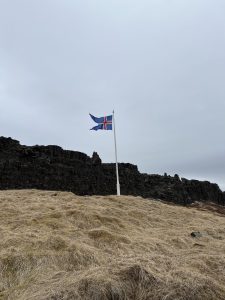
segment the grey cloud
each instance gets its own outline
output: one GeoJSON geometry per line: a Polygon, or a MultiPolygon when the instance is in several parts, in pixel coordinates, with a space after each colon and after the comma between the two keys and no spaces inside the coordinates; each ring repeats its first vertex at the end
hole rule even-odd
{"type": "Polygon", "coordinates": [[[98,115],[111,113],[112,109],[116,109],[119,160],[136,163],[141,171],[151,173],[178,173],[185,177],[205,179],[218,182],[225,189],[224,165],[225,141],[223,137],[225,102],[225,21],[224,17],[225,5],[223,0],[175,0],[107,1],[99,0],[95,1],[49,0],[44,1],[24,0],[0,0],[0,126],[2,135],[15,137],[26,144],[58,144],[66,148],[82,151],[90,155],[94,149],[98,151],[104,161],[114,161],[112,132],[89,132],[92,122],[89,118],[88,112],[98,115]]]}

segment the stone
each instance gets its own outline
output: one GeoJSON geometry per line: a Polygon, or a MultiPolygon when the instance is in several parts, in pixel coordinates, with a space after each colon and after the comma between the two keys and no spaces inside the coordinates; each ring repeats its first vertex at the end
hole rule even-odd
{"type": "MultiPolygon", "coordinates": [[[[61,191],[70,191],[78,195],[107,195],[116,194],[116,176],[115,163],[103,163],[97,152],[93,153],[92,157],[80,152],[76,151],[63,150],[61,147],[52,145],[46,146],[28,146],[20,145],[19,141],[14,140],[10,138],[0,137],[0,189],[39,189],[61,191]]],[[[121,194],[128,195],[141,196],[145,198],[155,198],[172,202],[183,205],[187,205],[196,201],[205,202],[210,201],[221,205],[225,205],[225,193],[220,190],[217,184],[195,180],[190,180],[183,178],[180,180],[178,175],[173,177],[168,175],[146,174],[139,173],[137,166],[129,163],[119,163],[119,170],[121,189],[121,194]]]]}
{"type": "Polygon", "coordinates": [[[198,232],[192,232],[191,235],[192,237],[197,238],[202,237],[202,233],[198,232]]]}
{"type": "Polygon", "coordinates": [[[176,175],[175,173],[174,178],[176,181],[180,181],[179,175],[177,173],[176,175]]]}
{"type": "Polygon", "coordinates": [[[92,158],[91,158],[93,166],[94,165],[101,165],[102,162],[97,152],[93,152],[92,158]]]}

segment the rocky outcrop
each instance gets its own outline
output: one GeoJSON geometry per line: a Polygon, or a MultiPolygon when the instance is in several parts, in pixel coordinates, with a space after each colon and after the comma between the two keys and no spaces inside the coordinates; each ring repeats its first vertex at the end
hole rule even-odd
{"type": "MultiPolygon", "coordinates": [[[[116,187],[115,164],[103,164],[96,151],[91,158],[82,152],[64,150],[58,146],[23,146],[17,141],[10,138],[0,137],[0,189],[22,189],[33,188],[49,190],[54,190],[71,191],[79,195],[107,195],[116,193],[116,187]]],[[[206,181],[188,180],[177,175],[173,177],[166,174],[164,176],[156,175],[141,174],[138,170],[137,166],[126,163],[119,163],[119,169],[121,188],[121,193],[125,195],[130,195],[146,197],[153,197],[181,204],[188,204],[197,201],[210,201],[224,205],[225,203],[225,194],[219,189],[218,185],[206,181]]]]}

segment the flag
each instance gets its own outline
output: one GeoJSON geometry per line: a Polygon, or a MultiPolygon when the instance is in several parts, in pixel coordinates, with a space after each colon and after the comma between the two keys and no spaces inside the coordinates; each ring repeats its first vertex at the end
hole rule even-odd
{"type": "Polygon", "coordinates": [[[107,116],[98,118],[99,117],[94,117],[94,116],[90,114],[90,116],[93,120],[93,121],[97,123],[98,125],[93,127],[93,128],[90,129],[92,130],[112,130],[112,115],[107,116]]]}

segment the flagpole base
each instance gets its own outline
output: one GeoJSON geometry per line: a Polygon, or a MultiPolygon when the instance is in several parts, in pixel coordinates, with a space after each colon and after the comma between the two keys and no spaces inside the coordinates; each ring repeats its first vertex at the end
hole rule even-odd
{"type": "Polygon", "coordinates": [[[121,195],[120,190],[120,185],[121,184],[117,183],[117,196],[120,196],[121,195]]]}

